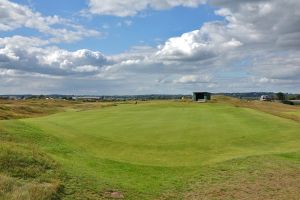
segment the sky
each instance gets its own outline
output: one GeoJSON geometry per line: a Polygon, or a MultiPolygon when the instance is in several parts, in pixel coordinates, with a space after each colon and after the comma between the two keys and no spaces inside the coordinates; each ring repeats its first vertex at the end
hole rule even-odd
{"type": "Polygon", "coordinates": [[[300,93],[300,0],[294,0],[50,0],[0,0],[0,94],[48,94],[103,95],[156,94],[190,94],[194,91],[227,92],[280,92],[300,93]]]}

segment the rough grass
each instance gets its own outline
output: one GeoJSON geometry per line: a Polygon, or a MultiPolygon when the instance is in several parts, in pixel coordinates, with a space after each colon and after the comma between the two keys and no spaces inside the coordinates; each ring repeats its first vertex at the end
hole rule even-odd
{"type": "MultiPolygon", "coordinates": [[[[300,158],[299,154],[300,148],[300,123],[296,120],[279,114],[287,112],[297,112],[298,107],[292,107],[284,105],[255,102],[243,102],[222,97],[209,104],[200,104],[188,102],[153,101],[136,105],[130,104],[110,104],[106,106],[80,105],[63,113],[31,119],[2,121],[0,125],[4,130],[0,136],[0,142],[2,150],[0,154],[0,173],[19,182],[15,187],[26,188],[21,185],[26,184],[54,185],[56,198],[69,199],[106,199],[116,197],[128,199],[284,199],[299,199],[299,186],[300,158]],[[277,115],[272,114],[278,105],[277,115]],[[13,169],[8,168],[12,165],[13,169]]],[[[14,194],[13,189],[4,195],[14,194]]]]}
{"type": "Polygon", "coordinates": [[[17,100],[19,101],[13,100],[0,100],[0,120],[16,119],[41,116],[63,111],[65,109],[76,105],[76,103],[68,101],[50,100],[17,100]]]}
{"type": "Polygon", "coordinates": [[[19,119],[26,118],[39,117],[69,110],[76,110],[78,111],[98,108],[105,107],[115,106],[115,103],[108,103],[88,102],[76,101],[54,100],[0,100],[0,120],[19,119]]]}
{"type": "Polygon", "coordinates": [[[234,98],[223,96],[214,96],[214,98],[212,102],[219,103],[223,103],[232,105],[238,107],[250,108],[253,109],[267,113],[280,117],[290,119],[295,121],[300,122],[300,114],[299,116],[300,110],[300,106],[283,104],[282,103],[274,102],[253,101],[241,100],[234,98]]]}
{"type": "Polygon", "coordinates": [[[3,127],[0,128],[0,200],[45,200],[74,199],[98,199],[102,196],[98,192],[90,189],[88,182],[75,176],[70,177],[67,173],[63,171],[62,167],[38,146],[37,143],[43,141],[54,142],[53,145],[59,145],[59,141],[41,134],[35,129],[31,127],[26,128],[23,123],[19,124],[16,122],[12,121],[13,124],[18,124],[15,128],[14,132],[7,132],[3,130],[3,127]]]}
{"type": "Polygon", "coordinates": [[[10,177],[4,175],[0,175],[0,199],[7,200],[39,200],[37,199],[46,200],[51,200],[58,199],[60,198],[56,195],[60,187],[60,183],[39,183],[32,181],[33,182],[24,181],[20,181],[20,179],[18,179],[10,177]]]}
{"type": "MultiPolygon", "coordinates": [[[[210,170],[204,170],[205,174],[202,173],[201,177],[197,179],[194,183],[190,185],[190,189],[184,193],[183,197],[190,200],[197,199],[241,199],[271,199],[275,200],[288,199],[299,199],[300,195],[300,187],[299,183],[300,177],[300,169],[299,162],[295,162],[291,160],[284,159],[279,156],[269,156],[252,157],[228,161],[223,163],[218,164],[214,167],[208,168],[210,170]]],[[[300,153],[294,155],[300,156],[300,153]]]]}
{"type": "Polygon", "coordinates": [[[16,136],[5,133],[1,127],[0,132],[0,199],[7,200],[22,200],[43,199],[48,200],[59,199],[61,195],[60,194],[61,185],[58,176],[58,168],[57,163],[44,153],[40,151],[37,147],[31,146],[28,142],[17,139],[14,137],[16,136]]]}

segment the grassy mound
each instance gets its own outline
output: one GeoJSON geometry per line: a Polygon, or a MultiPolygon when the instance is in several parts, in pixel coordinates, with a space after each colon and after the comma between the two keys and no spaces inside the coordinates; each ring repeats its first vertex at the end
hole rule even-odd
{"type": "Polygon", "coordinates": [[[10,134],[0,129],[0,199],[11,200],[50,199],[48,200],[56,199],[60,199],[60,195],[61,185],[58,176],[59,172],[57,163],[44,153],[40,151],[38,147],[31,145],[25,141],[15,137],[15,135],[10,134]]]}
{"type": "MultiPolygon", "coordinates": [[[[5,149],[0,156],[0,172],[14,178],[31,182],[43,184],[53,183],[61,185],[55,194],[64,199],[102,199],[113,198],[140,199],[204,199],[208,197],[212,199],[237,199],[246,197],[250,190],[258,191],[256,196],[248,196],[254,199],[261,197],[272,199],[277,199],[271,195],[286,196],[291,190],[291,199],[299,197],[298,186],[292,178],[299,176],[300,168],[299,158],[300,146],[300,125],[298,121],[267,112],[258,108],[268,109],[269,104],[249,108],[257,104],[228,100],[222,102],[218,99],[215,103],[201,104],[186,102],[150,102],[138,104],[121,104],[114,106],[92,108],[84,112],[84,106],[79,110],[70,110],[66,112],[37,118],[13,121],[2,121],[0,124],[7,134],[2,134],[3,141],[0,148],[5,149]],[[13,165],[14,169],[9,169],[8,165],[13,165]],[[289,189],[283,188],[284,183],[289,189]],[[236,192],[241,190],[245,192],[236,192]]],[[[286,108],[279,107],[280,112],[286,112],[286,108]]],[[[299,112],[294,110],[290,112],[299,112]]]]}

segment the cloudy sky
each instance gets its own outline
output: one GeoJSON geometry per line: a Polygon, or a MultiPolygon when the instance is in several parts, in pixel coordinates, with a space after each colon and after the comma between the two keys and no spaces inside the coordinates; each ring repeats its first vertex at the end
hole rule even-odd
{"type": "Polygon", "coordinates": [[[300,0],[294,0],[50,0],[0,0],[0,94],[51,94],[55,93],[66,94],[163,94],[189,94],[193,91],[234,92],[267,91],[300,92],[300,0]]]}

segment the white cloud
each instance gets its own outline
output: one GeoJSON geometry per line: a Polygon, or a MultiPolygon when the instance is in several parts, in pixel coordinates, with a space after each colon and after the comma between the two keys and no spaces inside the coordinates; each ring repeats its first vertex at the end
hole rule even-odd
{"type": "Polygon", "coordinates": [[[234,35],[228,34],[228,30],[226,28],[223,23],[207,23],[199,30],[194,31],[186,33],[179,37],[171,38],[162,46],[159,47],[159,50],[156,55],[162,59],[173,60],[188,60],[192,61],[203,60],[211,58],[234,49],[243,45],[241,42],[234,38],[234,35]]]}
{"type": "Polygon", "coordinates": [[[15,36],[11,38],[4,38],[0,39],[0,68],[6,69],[10,69],[26,71],[36,73],[55,75],[81,74],[81,75],[93,73],[99,71],[101,67],[110,63],[107,57],[106,57],[101,53],[92,51],[85,49],[74,51],[73,52],[57,48],[58,47],[49,47],[35,46],[39,44],[41,45],[45,44],[40,39],[36,38],[28,38],[19,36],[15,36]]]}
{"type": "Polygon", "coordinates": [[[196,7],[201,4],[205,2],[205,0],[141,0],[125,0],[127,1],[121,0],[89,0],[89,5],[88,3],[89,9],[84,12],[88,12],[92,14],[101,15],[112,15],[121,17],[132,16],[133,16],[144,10],[149,8],[157,10],[163,10],[168,9],[179,6],[190,7],[196,7]]]}
{"type": "Polygon", "coordinates": [[[174,83],[184,84],[188,84],[203,83],[207,83],[211,81],[211,77],[208,75],[186,75],[179,78],[179,79],[174,81],[174,83]]]}
{"type": "Polygon", "coordinates": [[[49,44],[49,41],[40,39],[41,38],[31,37],[26,37],[18,35],[15,35],[11,37],[0,38],[0,47],[6,46],[7,45],[17,47],[24,47],[28,46],[39,47],[44,46],[49,44]]]}
{"type": "MultiPolygon", "coordinates": [[[[256,1],[238,1],[216,0],[211,2],[213,5],[222,7],[215,13],[226,18],[226,22],[209,22],[205,24],[198,30],[186,33],[179,37],[170,38],[164,44],[160,46],[155,58],[159,58],[165,64],[174,65],[175,63],[182,68],[188,70],[182,72],[192,71],[196,74],[206,70],[215,75],[210,82],[219,82],[219,89],[228,82],[228,87],[240,88],[244,91],[246,87],[252,88],[251,84],[255,86],[259,89],[263,83],[271,85],[275,88],[284,83],[290,86],[290,90],[296,91],[299,84],[300,73],[299,65],[300,45],[299,41],[300,29],[300,21],[299,14],[300,2],[295,0],[288,0],[282,1],[276,0],[270,1],[266,0],[256,1]],[[248,80],[244,78],[245,83],[241,83],[241,80],[234,74],[245,73],[248,80]],[[230,79],[223,79],[221,73],[232,74],[230,79]]],[[[194,82],[196,86],[196,75],[182,76],[176,83],[194,82]]],[[[178,74],[178,70],[172,70],[178,74]]]]}
{"type": "Polygon", "coordinates": [[[70,42],[77,41],[85,37],[98,36],[102,34],[95,30],[90,30],[78,25],[72,23],[68,20],[55,15],[53,16],[44,16],[40,13],[32,11],[29,7],[12,2],[8,0],[0,0],[0,31],[11,31],[23,27],[37,30],[42,33],[46,35],[51,37],[50,41],[58,43],[59,42],[70,42]],[[54,25],[60,25],[64,28],[55,28],[54,25]]]}
{"type": "Polygon", "coordinates": [[[251,69],[255,75],[259,77],[263,77],[262,80],[289,80],[291,81],[296,80],[300,80],[300,51],[291,51],[279,54],[277,53],[273,53],[258,57],[254,62],[253,65],[252,69],[251,69]]]}
{"type": "MultiPolygon", "coordinates": [[[[51,46],[51,41],[45,41],[39,38],[19,36],[0,38],[0,76],[8,80],[17,76],[19,81],[26,82],[24,77],[19,77],[20,72],[49,76],[46,81],[51,82],[51,77],[64,77],[65,81],[55,82],[54,87],[60,88],[61,91],[71,91],[87,93],[108,93],[112,94],[118,92],[116,88],[127,93],[188,93],[194,90],[227,91],[237,92],[242,91],[252,91],[283,90],[300,92],[300,45],[299,41],[300,29],[300,2],[296,0],[241,0],[237,1],[221,0],[211,0],[210,4],[218,7],[217,14],[225,18],[221,21],[207,22],[197,30],[185,33],[180,36],[171,38],[157,47],[140,46],[118,55],[106,56],[100,52],[87,50],[70,51],[51,46]]],[[[105,14],[121,16],[134,15],[147,8],[160,9],[165,9],[177,6],[196,6],[202,1],[136,1],[123,1],[114,7],[119,1],[101,1],[103,6],[98,8],[100,1],[90,1],[90,10],[96,14],[105,14]]],[[[75,34],[72,38],[80,37],[75,34]]],[[[43,81],[36,77],[36,80],[43,81]]]]}

